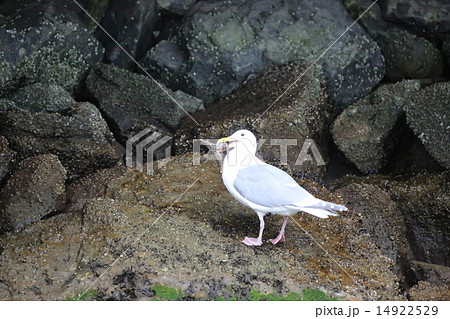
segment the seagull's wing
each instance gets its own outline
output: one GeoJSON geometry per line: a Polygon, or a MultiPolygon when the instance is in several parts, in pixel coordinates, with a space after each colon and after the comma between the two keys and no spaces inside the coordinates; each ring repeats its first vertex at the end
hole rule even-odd
{"type": "Polygon", "coordinates": [[[262,206],[271,208],[276,207],[291,205],[298,203],[314,203],[316,199],[299,185],[292,177],[282,170],[270,165],[267,164],[263,165],[253,165],[239,170],[233,185],[238,192],[245,198],[251,202],[262,206]]]}

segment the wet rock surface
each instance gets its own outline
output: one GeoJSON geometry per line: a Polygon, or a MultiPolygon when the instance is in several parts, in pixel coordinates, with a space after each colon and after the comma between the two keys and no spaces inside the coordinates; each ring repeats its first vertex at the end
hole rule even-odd
{"type": "MultiPolygon", "coordinates": [[[[0,6],[0,11],[5,10],[7,14],[0,22],[0,79],[0,96],[13,90],[18,84],[39,82],[59,85],[70,91],[75,90],[79,85],[90,64],[102,60],[103,50],[98,42],[79,20],[76,14],[71,11],[62,4],[55,1],[45,1],[41,3],[32,2],[23,4],[15,3],[13,7],[6,10],[0,6]]],[[[11,5],[8,1],[5,5],[11,5]]]]}
{"type": "Polygon", "coordinates": [[[325,142],[325,132],[331,106],[326,91],[326,83],[321,75],[321,69],[317,66],[309,70],[298,83],[294,85],[276,102],[277,98],[293,83],[291,81],[301,75],[306,69],[306,64],[289,63],[283,66],[275,67],[248,81],[226,98],[220,101],[203,111],[195,113],[195,118],[199,125],[194,124],[187,118],[183,120],[179,127],[175,147],[176,153],[193,152],[192,139],[217,139],[229,135],[236,130],[246,128],[257,134],[257,139],[265,139],[264,144],[260,145],[259,154],[266,160],[278,165],[286,165],[294,172],[301,172],[315,177],[322,176],[326,172],[327,146],[325,142]],[[291,139],[287,147],[286,159],[280,158],[281,152],[281,141],[276,139],[291,139]]]}
{"type": "MultiPolygon", "coordinates": [[[[64,214],[31,225],[26,232],[0,237],[3,252],[0,256],[3,286],[1,292],[2,299],[64,299],[85,290],[120,256],[119,261],[95,283],[95,289],[102,293],[102,299],[147,299],[146,292],[156,283],[179,287],[188,294],[201,298],[213,295],[247,297],[252,288],[260,291],[284,293],[301,291],[305,287],[316,287],[344,299],[402,299],[395,276],[388,268],[394,263],[382,254],[370,239],[369,234],[360,231],[360,216],[350,212],[338,218],[320,220],[307,215],[299,215],[287,226],[287,243],[273,247],[265,237],[263,247],[250,248],[240,243],[243,237],[254,231],[258,221],[255,213],[241,206],[228,193],[222,183],[216,163],[209,161],[194,167],[190,155],[175,158],[152,176],[129,170],[110,179],[104,194],[89,200],[78,213],[64,214]],[[311,235],[355,278],[356,283],[318,247],[311,235]],[[197,182],[180,198],[180,194],[198,178],[197,182]],[[24,262],[32,259],[34,264],[24,262]],[[45,253],[46,258],[38,258],[45,253]]],[[[313,194],[327,200],[341,201],[316,183],[299,181],[313,194]]],[[[267,220],[267,237],[277,233],[281,219],[274,217],[267,220]]]]}
{"type": "Polygon", "coordinates": [[[0,194],[0,232],[20,229],[29,224],[37,221],[60,208],[65,199],[65,187],[66,171],[56,156],[52,155],[41,155],[28,158],[20,162],[18,166],[6,183],[0,194]]]}

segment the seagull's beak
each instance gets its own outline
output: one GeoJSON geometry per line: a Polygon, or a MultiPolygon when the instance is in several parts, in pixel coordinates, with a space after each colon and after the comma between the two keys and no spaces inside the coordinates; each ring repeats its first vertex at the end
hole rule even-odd
{"type": "Polygon", "coordinates": [[[226,151],[226,147],[227,143],[233,142],[238,140],[235,139],[230,137],[225,137],[220,139],[219,139],[216,144],[217,148],[218,151],[222,152],[226,151]]]}

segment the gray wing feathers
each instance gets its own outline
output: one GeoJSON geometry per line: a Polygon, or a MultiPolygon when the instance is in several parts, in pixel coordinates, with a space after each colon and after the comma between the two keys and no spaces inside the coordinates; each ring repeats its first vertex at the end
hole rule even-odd
{"type": "Polygon", "coordinates": [[[242,196],[253,203],[266,207],[276,207],[288,205],[310,199],[315,198],[299,186],[293,178],[283,171],[271,165],[256,165],[240,169],[233,185],[242,196]]]}
{"type": "Polygon", "coordinates": [[[297,184],[295,180],[289,175],[283,171],[271,165],[257,165],[240,169],[233,185],[242,196],[253,203],[266,207],[278,207],[282,206],[293,209],[297,209],[321,218],[326,218],[329,216],[339,216],[333,211],[346,211],[347,207],[317,199],[297,184]]]}

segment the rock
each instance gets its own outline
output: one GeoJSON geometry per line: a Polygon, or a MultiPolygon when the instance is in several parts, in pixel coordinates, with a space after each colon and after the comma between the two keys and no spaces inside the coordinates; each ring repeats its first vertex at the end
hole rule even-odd
{"type": "Polygon", "coordinates": [[[65,109],[58,112],[50,112],[42,111],[34,112],[21,105],[16,105],[12,102],[8,103],[9,107],[4,112],[0,112],[0,134],[5,136],[10,143],[10,147],[22,158],[40,154],[50,153],[58,156],[68,172],[70,179],[80,175],[88,174],[100,168],[115,166],[119,159],[112,145],[113,138],[98,109],[93,105],[87,102],[79,103],[72,101],[65,109]]]}
{"type": "Polygon", "coordinates": [[[440,285],[444,283],[450,286],[450,267],[439,265],[426,263],[418,261],[413,261],[412,263],[413,267],[416,277],[420,279],[420,281],[426,281],[434,285],[440,285]]]}
{"type": "Polygon", "coordinates": [[[168,11],[176,14],[181,15],[185,14],[193,5],[195,2],[195,0],[156,0],[156,1],[160,7],[168,11]]]}
{"type": "Polygon", "coordinates": [[[450,151],[449,147],[450,143],[450,82],[443,82],[431,85],[411,96],[406,110],[407,122],[414,132],[417,135],[433,158],[445,168],[450,169],[450,151]]]}
{"type": "Polygon", "coordinates": [[[187,63],[187,56],[188,54],[185,49],[174,40],[162,40],[150,50],[140,62],[145,70],[150,70],[151,74],[159,81],[166,84],[170,88],[173,90],[182,90],[187,91],[189,87],[185,75],[188,70],[187,63]]]}
{"type": "Polygon", "coordinates": [[[422,0],[378,0],[384,19],[401,24],[406,25],[415,32],[430,36],[430,34],[437,38],[441,38],[450,32],[450,3],[446,0],[427,0],[425,4],[422,0]]]}
{"type": "Polygon", "coordinates": [[[407,229],[408,238],[413,254],[414,260],[431,264],[450,266],[450,223],[449,212],[450,198],[448,195],[450,192],[450,178],[448,170],[447,172],[431,174],[427,173],[416,174],[412,177],[408,178],[398,178],[389,183],[385,183],[384,187],[391,195],[396,202],[404,218],[407,229]]]}
{"type": "Polygon", "coordinates": [[[322,177],[326,170],[327,146],[325,134],[331,106],[324,88],[326,84],[319,66],[313,67],[277,101],[276,100],[292,83],[292,79],[302,74],[308,68],[306,64],[289,63],[285,65],[272,68],[244,83],[230,95],[226,98],[212,105],[205,110],[194,115],[199,125],[193,125],[187,117],[180,123],[175,144],[176,153],[193,152],[193,139],[216,139],[229,135],[236,130],[244,128],[252,131],[263,144],[259,147],[259,153],[263,159],[275,165],[286,165],[292,172],[306,174],[316,177],[322,177]],[[281,152],[281,144],[283,140],[287,143],[287,154],[281,152]]]}
{"type": "Polygon", "coordinates": [[[0,27],[0,92],[0,96],[16,88],[19,84],[40,82],[50,84],[57,84],[71,92],[78,87],[90,64],[101,60],[103,51],[99,43],[89,31],[81,24],[76,14],[56,1],[47,1],[43,2],[30,2],[18,7],[17,1],[11,14],[5,17],[0,27]]]}
{"type": "MultiPolygon", "coordinates": [[[[294,216],[297,223],[289,223],[287,227],[287,241],[281,246],[275,247],[265,241],[278,232],[282,218],[271,218],[266,221],[266,235],[264,245],[258,249],[250,249],[241,243],[242,238],[254,229],[254,225],[258,223],[256,215],[233,199],[223,186],[216,162],[210,161],[193,167],[191,156],[176,156],[152,176],[129,169],[107,181],[105,194],[87,201],[83,206],[82,211],[59,215],[30,225],[26,231],[0,236],[3,252],[0,256],[0,266],[2,270],[2,282],[9,294],[6,298],[16,300],[63,300],[78,295],[88,288],[98,292],[97,299],[126,299],[149,300],[149,294],[144,293],[157,284],[179,288],[187,294],[207,298],[234,296],[239,299],[249,299],[251,290],[285,294],[302,291],[305,287],[318,288],[340,299],[370,300],[369,294],[378,300],[405,300],[398,290],[397,280],[389,268],[393,262],[380,253],[368,235],[359,232],[359,217],[349,212],[338,218],[324,220],[305,215],[294,216]],[[307,230],[356,281],[352,279],[319,248],[301,227],[307,230]],[[122,254],[121,262],[112,263],[122,254]],[[38,295],[32,286],[40,287],[38,295]],[[96,279],[106,271],[101,280],[96,279]]],[[[317,196],[332,201],[340,201],[337,197],[316,183],[299,181],[317,196]]]]}
{"type": "Polygon", "coordinates": [[[181,92],[174,93],[165,87],[157,84],[146,76],[131,73],[125,70],[106,65],[101,65],[90,71],[86,81],[87,88],[95,97],[99,102],[100,108],[105,115],[114,122],[120,133],[125,139],[149,126],[155,126],[160,128],[162,132],[167,132],[167,127],[172,129],[176,127],[180,121],[186,114],[183,109],[190,113],[193,113],[203,108],[202,101],[181,92]],[[169,93],[177,102],[176,104],[168,95],[169,93]]]}
{"type": "MultiPolygon", "coordinates": [[[[228,2],[216,2],[200,1],[195,4],[184,17],[186,27],[171,41],[180,45],[184,40],[190,57],[186,62],[185,81],[191,89],[190,93],[209,103],[232,92],[239,84],[269,67],[301,59],[313,62],[336,40],[353,21],[339,1],[279,1],[271,0],[262,2],[254,0],[250,1],[239,0],[228,2]]],[[[384,77],[384,63],[379,48],[365,33],[359,26],[355,25],[326,54],[326,58],[318,60],[322,66],[333,97],[338,105],[347,105],[364,96],[384,77]]],[[[149,72],[155,73],[150,65],[149,72]]],[[[168,87],[170,82],[164,82],[168,87]]]]}
{"type": "Polygon", "coordinates": [[[155,29],[158,18],[158,7],[155,0],[143,0],[139,1],[125,0],[110,0],[104,17],[101,24],[107,33],[100,29],[97,30],[96,35],[105,48],[105,59],[120,67],[131,70],[136,67],[135,63],[133,59],[138,60],[142,58],[149,48],[153,46],[154,37],[153,33],[155,29]],[[120,43],[121,47],[116,43],[120,43]],[[132,56],[133,60],[128,55],[132,56]]]}
{"type": "Polygon", "coordinates": [[[444,42],[442,48],[442,52],[446,60],[447,64],[447,74],[450,74],[450,34],[444,42]]]}
{"type": "Polygon", "coordinates": [[[381,33],[376,40],[380,47],[386,63],[386,77],[390,80],[395,81],[403,79],[429,78],[442,77],[444,64],[442,56],[438,49],[429,41],[406,31],[400,30],[393,30],[381,33]]]}
{"type": "Polygon", "coordinates": [[[17,168],[2,189],[0,196],[0,211],[1,227],[0,232],[16,230],[36,221],[58,209],[64,200],[65,188],[66,171],[56,156],[48,154],[28,158],[19,163],[17,168]]]}
{"type": "Polygon", "coordinates": [[[52,85],[37,83],[22,88],[10,95],[8,99],[18,104],[22,108],[35,112],[43,111],[56,112],[64,110],[74,103],[72,96],[63,88],[57,85],[52,85]]]}
{"type": "Polygon", "coordinates": [[[66,193],[66,201],[64,209],[63,208],[64,213],[75,213],[83,209],[83,206],[87,203],[97,198],[104,197],[108,188],[106,186],[110,180],[117,178],[123,175],[125,171],[124,166],[118,165],[117,167],[102,169],[98,171],[82,177],[69,185],[68,185],[66,193]]]}
{"type": "Polygon", "coordinates": [[[398,175],[394,178],[383,175],[373,175],[369,177],[346,177],[340,180],[337,191],[346,199],[345,205],[361,217],[361,231],[370,233],[372,239],[386,256],[395,260],[397,265],[393,268],[407,292],[419,300],[428,294],[433,298],[434,294],[430,294],[428,290],[419,297],[415,286],[418,281],[427,281],[438,290],[450,285],[448,274],[450,262],[450,239],[449,232],[450,228],[449,209],[450,199],[448,195],[450,188],[449,171],[438,173],[423,172],[414,174],[398,175]]]}
{"type": "Polygon", "coordinates": [[[359,22],[367,32],[372,39],[379,45],[386,63],[386,77],[392,81],[397,81],[403,79],[420,79],[441,77],[443,74],[443,67],[444,65],[442,55],[433,43],[424,37],[420,37],[410,32],[402,26],[389,22],[383,20],[382,12],[377,4],[373,5],[369,11],[362,15],[365,10],[373,3],[369,0],[365,1],[345,0],[344,4],[355,20],[361,16],[359,22]]]}
{"type": "Polygon", "coordinates": [[[360,231],[369,233],[372,240],[380,249],[383,254],[395,262],[393,271],[403,283],[408,280],[405,270],[405,260],[411,260],[413,255],[407,239],[407,231],[402,214],[388,192],[375,185],[362,183],[358,180],[345,187],[339,189],[339,191],[349,204],[349,209],[361,218],[361,227],[360,231]]]}
{"type": "Polygon", "coordinates": [[[76,1],[92,16],[93,20],[81,9],[75,4],[74,4],[73,0],[68,0],[69,5],[79,12],[79,16],[85,23],[90,29],[94,30],[99,26],[96,24],[101,22],[105,14],[108,5],[111,0],[80,0],[76,1]]]}
{"type": "Polygon", "coordinates": [[[3,136],[0,136],[0,185],[2,185],[5,178],[9,173],[13,163],[15,159],[16,153],[8,147],[8,143],[7,139],[3,136]]]}
{"type": "Polygon", "coordinates": [[[450,284],[443,284],[436,286],[424,281],[420,281],[419,283],[412,288],[409,292],[411,300],[424,301],[448,301],[450,298],[450,284]]]}
{"type": "Polygon", "coordinates": [[[332,133],[334,141],[338,147],[353,164],[363,173],[372,173],[380,171],[385,165],[396,144],[396,140],[393,131],[395,126],[402,114],[410,95],[420,90],[420,81],[403,81],[395,84],[390,84],[382,86],[367,97],[344,110],[336,119],[332,127],[332,133]]]}

